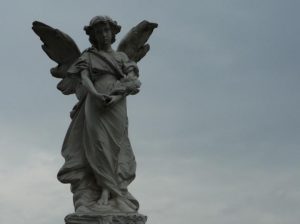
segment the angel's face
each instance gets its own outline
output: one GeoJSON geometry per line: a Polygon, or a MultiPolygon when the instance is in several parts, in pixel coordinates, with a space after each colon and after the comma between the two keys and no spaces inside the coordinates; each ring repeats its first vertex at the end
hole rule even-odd
{"type": "Polygon", "coordinates": [[[95,38],[97,42],[99,47],[102,48],[110,47],[112,40],[112,32],[109,24],[107,23],[99,23],[94,26],[95,38]]]}

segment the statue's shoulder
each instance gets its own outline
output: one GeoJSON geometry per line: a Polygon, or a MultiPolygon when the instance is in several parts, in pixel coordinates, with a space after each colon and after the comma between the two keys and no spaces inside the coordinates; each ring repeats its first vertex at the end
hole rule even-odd
{"type": "Polygon", "coordinates": [[[79,58],[79,60],[83,60],[88,61],[92,60],[93,56],[92,55],[94,54],[95,50],[93,47],[88,47],[90,48],[87,48],[81,52],[81,54],[79,58]]]}
{"type": "Polygon", "coordinates": [[[86,48],[86,49],[82,51],[81,55],[87,55],[93,53],[93,51],[95,51],[93,47],[88,47],[90,48],[86,48]]]}
{"type": "Polygon", "coordinates": [[[121,51],[115,51],[114,56],[115,54],[115,57],[118,61],[127,62],[129,59],[127,55],[125,55],[127,54],[121,51]]]}

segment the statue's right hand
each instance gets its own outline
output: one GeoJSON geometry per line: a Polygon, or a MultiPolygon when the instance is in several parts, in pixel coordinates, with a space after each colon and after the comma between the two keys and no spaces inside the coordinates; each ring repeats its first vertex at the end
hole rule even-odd
{"type": "Polygon", "coordinates": [[[108,95],[104,94],[97,93],[95,96],[104,103],[109,103],[107,102],[111,101],[112,97],[108,95]]]}

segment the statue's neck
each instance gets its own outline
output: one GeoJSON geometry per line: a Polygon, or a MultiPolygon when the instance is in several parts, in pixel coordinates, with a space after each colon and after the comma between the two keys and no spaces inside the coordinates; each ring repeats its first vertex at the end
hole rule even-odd
{"type": "Polygon", "coordinates": [[[97,48],[98,51],[102,51],[109,52],[113,50],[111,46],[112,45],[98,45],[97,48]]]}

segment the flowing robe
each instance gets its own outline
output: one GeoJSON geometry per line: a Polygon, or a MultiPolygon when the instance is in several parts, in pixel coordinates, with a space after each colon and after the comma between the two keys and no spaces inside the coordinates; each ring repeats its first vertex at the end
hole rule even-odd
{"type": "MultiPolygon", "coordinates": [[[[96,97],[88,93],[78,104],[71,123],[64,140],[62,148],[62,154],[65,159],[64,164],[58,173],[58,179],[63,183],[70,183],[74,201],[75,210],[81,206],[93,207],[101,195],[103,188],[108,189],[111,194],[110,201],[117,197],[122,199],[125,204],[137,211],[139,205],[136,199],[128,192],[127,187],[135,177],[136,164],[135,159],[128,136],[128,123],[126,103],[126,96],[112,106],[106,106],[96,97]]],[[[83,69],[88,69],[90,77],[96,89],[99,93],[108,94],[112,92],[114,88],[120,84],[120,80],[126,78],[127,73],[131,71],[139,72],[135,63],[128,60],[127,56],[120,52],[102,52],[92,48],[85,51],[81,56],[70,68],[68,72],[75,77],[80,77],[80,74],[83,69]]]]}

